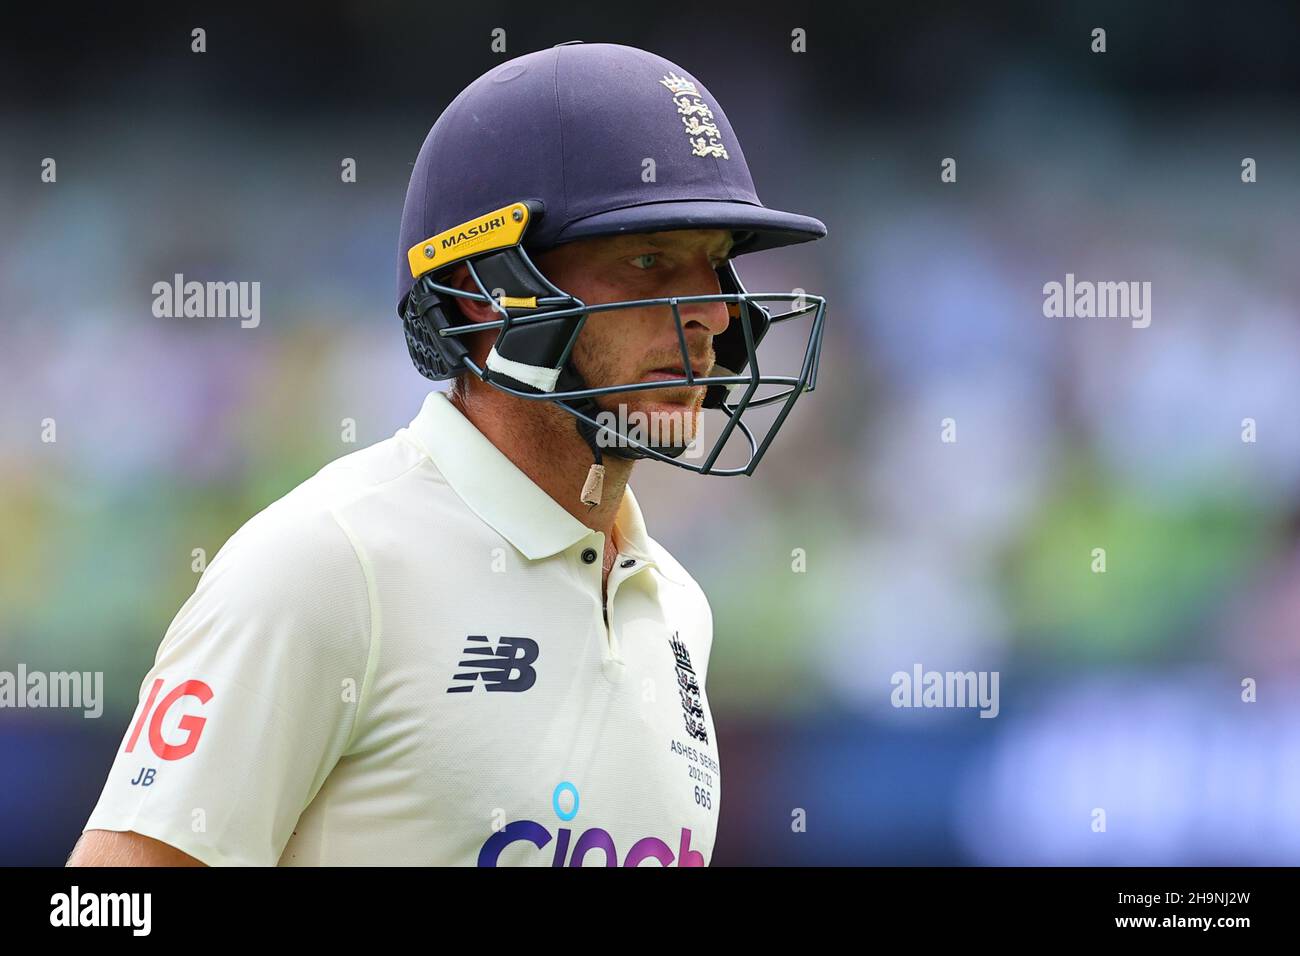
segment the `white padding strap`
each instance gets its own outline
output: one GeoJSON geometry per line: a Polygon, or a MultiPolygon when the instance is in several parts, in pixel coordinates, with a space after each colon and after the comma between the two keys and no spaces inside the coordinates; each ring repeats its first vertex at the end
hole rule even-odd
{"type": "Polygon", "coordinates": [[[504,374],[544,392],[553,392],[561,370],[525,364],[503,357],[492,347],[485,366],[490,370],[504,374]]]}
{"type": "MultiPolygon", "coordinates": [[[[743,396],[748,387],[747,382],[723,385],[726,392],[725,403],[736,404],[743,396]]],[[[720,365],[715,365],[709,377],[730,377],[740,374],[720,365]]]]}

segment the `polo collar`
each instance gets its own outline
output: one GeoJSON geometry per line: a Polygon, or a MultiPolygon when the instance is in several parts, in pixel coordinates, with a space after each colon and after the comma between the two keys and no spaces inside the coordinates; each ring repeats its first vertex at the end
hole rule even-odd
{"type": "MultiPolygon", "coordinates": [[[[409,425],[409,435],[430,458],[452,488],[468,507],[530,560],[548,557],[570,548],[594,532],[559,505],[484,436],[440,390],[428,393],[420,411],[409,425]]],[[[641,510],[630,487],[626,487],[615,522],[622,551],[648,564],[655,565],[641,510]]]]}

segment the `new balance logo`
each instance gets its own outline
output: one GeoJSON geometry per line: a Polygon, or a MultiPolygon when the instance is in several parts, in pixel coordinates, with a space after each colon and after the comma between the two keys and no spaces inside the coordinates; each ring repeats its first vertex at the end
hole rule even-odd
{"type": "Polygon", "coordinates": [[[464,682],[449,687],[447,693],[470,693],[480,680],[487,692],[525,692],[536,682],[536,670],[532,665],[540,655],[538,643],[528,638],[503,636],[494,649],[485,635],[469,635],[465,656],[458,665],[462,670],[454,675],[454,680],[464,682]]]}

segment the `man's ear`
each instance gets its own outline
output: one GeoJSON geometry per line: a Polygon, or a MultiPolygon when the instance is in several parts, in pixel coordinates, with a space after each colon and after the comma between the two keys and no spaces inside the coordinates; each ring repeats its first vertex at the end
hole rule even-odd
{"type": "MultiPolygon", "coordinates": [[[[467,320],[471,322],[484,322],[499,319],[500,315],[487,302],[459,297],[454,297],[454,301],[467,320]]],[[[467,266],[461,262],[442,280],[444,284],[468,292],[480,294],[482,290],[470,275],[467,266]]]]}

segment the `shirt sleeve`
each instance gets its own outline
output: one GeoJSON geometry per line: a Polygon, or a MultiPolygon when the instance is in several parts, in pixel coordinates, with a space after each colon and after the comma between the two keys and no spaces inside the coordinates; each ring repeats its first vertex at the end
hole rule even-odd
{"type": "Polygon", "coordinates": [[[83,829],[130,830],[162,841],[210,865],[276,865],[300,816],[350,743],[365,692],[372,637],[371,601],[366,575],[346,533],[328,510],[299,511],[276,504],[252,519],[221,548],[166,632],[153,665],[141,684],[139,701],[98,802],[83,829]]]}

